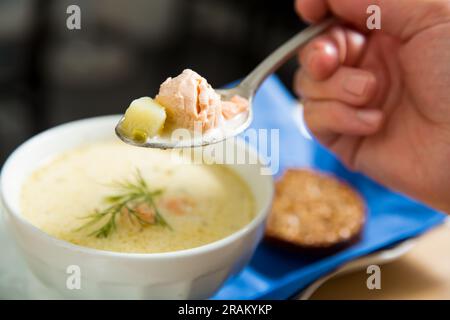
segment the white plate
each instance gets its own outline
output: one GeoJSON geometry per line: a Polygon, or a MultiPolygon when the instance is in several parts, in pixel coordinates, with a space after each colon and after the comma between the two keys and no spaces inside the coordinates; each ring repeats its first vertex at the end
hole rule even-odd
{"type": "Polygon", "coordinates": [[[412,249],[415,244],[415,239],[407,240],[395,246],[367,255],[343,265],[333,272],[317,280],[311,284],[298,295],[295,299],[304,300],[309,299],[316,290],[324,283],[332,278],[360,270],[365,270],[370,265],[381,265],[392,261],[400,257],[412,249]]]}

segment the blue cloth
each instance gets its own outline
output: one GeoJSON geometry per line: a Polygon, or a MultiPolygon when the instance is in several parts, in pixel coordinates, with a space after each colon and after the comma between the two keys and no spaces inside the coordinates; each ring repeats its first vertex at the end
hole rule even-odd
{"type": "Polygon", "coordinates": [[[299,254],[286,253],[261,243],[249,265],[237,276],[227,281],[213,299],[287,299],[315,280],[334,270],[343,263],[418,235],[444,221],[445,215],[435,211],[402,195],[392,192],[370,180],[365,176],[347,171],[334,157],[316,142],[303,137],[292,115],[296,104],[295,100],[277,77],[273,76],[266,80],[256,95],[254,102],[255,119],[252,128],[280,128],[280,168],[295,167],[310,167],[334,173],[358,189],[368,203],[368,220],[362,239],[357,244],[330,256],[319,258],[306,257],[299,254]]]}

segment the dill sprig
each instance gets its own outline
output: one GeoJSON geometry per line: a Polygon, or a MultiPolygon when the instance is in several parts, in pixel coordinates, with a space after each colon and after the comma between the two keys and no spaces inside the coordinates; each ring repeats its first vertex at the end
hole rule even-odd
{"type": "Polygon", "coordinates": [[[100,238],[108,238],[117,228],[116,222],[118,215],[127,214],[132,223],[136,223],[142,227],[153,225],[157,225],[166,227],[172,230],[171,226],[167,222],[161,214],[156,205],[155,201],[155,197],[159,196],[164,191],[160,190],[151,191],[142,176],[141,172],[137,169],[135,181],[122,181],[113,183],[113,187],[117,189],[119,193],[114,195],[105,197],[103,201],[110,205],[103,210],[96,210],[91,214],[82,218],[89,220],[75,231],[79,231],[87,229],[96,225],[102,225],[88,235],[100,238]],[[139,206],[144,204],[153,210],[154,216],[153,221],[149,221],[143,218],[138,210],[139,206]]]}

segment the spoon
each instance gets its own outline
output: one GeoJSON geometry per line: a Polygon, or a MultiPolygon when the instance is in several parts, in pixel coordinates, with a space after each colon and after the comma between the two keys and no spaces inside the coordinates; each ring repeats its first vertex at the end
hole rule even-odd
{"type": "Polygon", "coordinates": [[[237,116],[233,119],[227,121],[226,125],[221,125],[217,128],[211,129],[203,133],[191,133],[186,129],[181,129],[180,135],[162,135],[151,138],[144,141],[136,141],[125,136],[122,132],[120,127],[124,118],[121,119],[115,129],[117,136],[126,143],[132,145],[140,147],[165,149],[195,147],[204,146],[222,141],[228,138],[238,135],[248,128],[253,119],[252,100],[255,93],[267,76],[275,71],[296,53],[299,48],[334,24],[336,20],[335,18],[330,18],[317,25],[311,26],[303,30],[279,47],[264,60],[245,78],[236,86],[230,89],[216,90],[223,101],[227,101],[236,95],[247,99],[249,103],[249,112],[237,116]]]}

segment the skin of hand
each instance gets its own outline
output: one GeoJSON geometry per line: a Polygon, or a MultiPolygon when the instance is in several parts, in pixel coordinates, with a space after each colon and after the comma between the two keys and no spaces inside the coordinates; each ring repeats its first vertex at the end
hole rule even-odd
{"type": "Polygon", "coordinates": [[[330,14],[340,18],[340,23],[305,46],[299,53],[300,68],[295,75],[294,88],[304,100],[304,117],[308,127],[314,136],[327,147],[351,170],[358,171],[391,188],[409,195],[445,212],[450,213],[450,0],[297,0],[294,7],[303,20],[314,24],[330,14]],[[369,15],[366,11],[370,4],[377,4],[381,10],[381,30],[368,30],[366,24],[369,15]]]}

